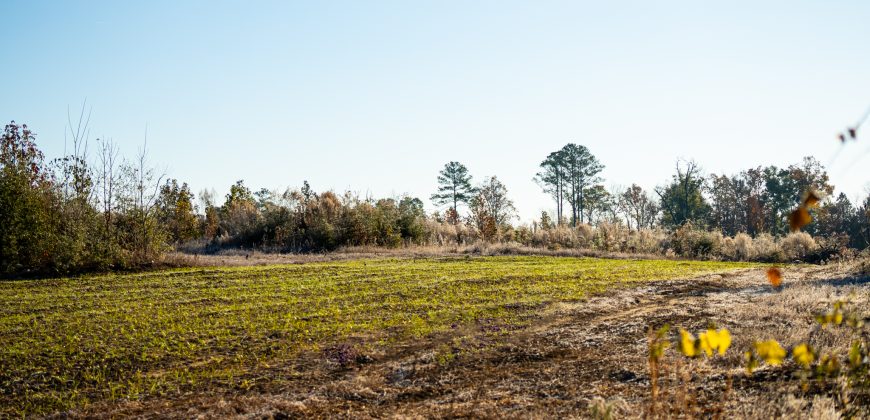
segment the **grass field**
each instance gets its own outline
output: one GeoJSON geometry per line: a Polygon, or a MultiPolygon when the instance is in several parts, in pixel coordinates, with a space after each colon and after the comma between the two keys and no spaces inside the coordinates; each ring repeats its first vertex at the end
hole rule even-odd
{"type": "Polygon", "coordinates": [[[493,326],[493,331],[506,331],[526,324],[552,302],[582,300],[590,294],[651,280],[680,278],[750,266],[736,263],[539,257],[486,257],[476,258],[369,260],[273,266],[194,269],[62,279],[0,282],[0,416],[57,412],[96,403],[172,396],[192,392],[216,392],[245,390],[292,378],[268,375],[270,367],[288,364],[302,352],[322,352],[341,343],[381,348],[477,323],[493,326]]]}

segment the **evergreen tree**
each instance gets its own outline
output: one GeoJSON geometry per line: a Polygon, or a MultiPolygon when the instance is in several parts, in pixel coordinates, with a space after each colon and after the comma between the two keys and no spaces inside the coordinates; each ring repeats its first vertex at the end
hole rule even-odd
{"type": "Polygon", "coordinates": [[[592,203],[587,199],[587,191],[598,191],[597,187],[603,179],[598,175],[605,168],[590,151],[586,146],[571,143],[566,145],[561,149],[552,153],[540,164],[542,171],[536,175],[535,180],[543,188],[544,192],[552,195],[556,203],[557,223],[561,223],[563,216],[563,204],[566,199],[571,208],[571,221],[572,226],[591,220],[588,216],[590,211],[594,211],[591,207],[592,203]]]}
{"type": "Polygon", "coordinates": [[[544,192],[550,194],[553,198],[556,204],[556,225],[561,224],[563,220],[563,212],[567,177],[565,171],[565,162],[563,150],[550,153],[547,157],[540,165],[542,171],[538,173],[534,179],[542,188],[544,192]]]}
{"type": "Polygon", "coordinates": [[[466,167],[462,164],[455,161],[451,161],[445,165],[443,169],[439,172],[438,181],[439,185],[438,192],[431,196],[431,200],[437,205],[441,205],[450,204],[453,213],[458,215],[458,205],[461,203],[468,203],[474,195],[475,191],[471,184],[471,177],[466,167]]]}
{"type": "Polygon", "coordinates": [[[592,187],[599,183],[603,180],[599,175],[604,167],[590,151],[586,146],[574,144],[568,144],[561,149],[560,153],[567,180],[568,201],[572,209],[572,226],[588,221],[587,215],[590,203],[586,196],[586,192],[592,187]]]}

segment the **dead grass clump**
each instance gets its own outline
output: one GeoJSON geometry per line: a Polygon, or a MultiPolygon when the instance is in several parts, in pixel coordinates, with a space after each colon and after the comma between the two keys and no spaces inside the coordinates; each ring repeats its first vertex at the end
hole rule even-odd
{"type": "Polygon", "coordinates": [[[855,266],[856,273],[860,275],[865,276],[870,275],[870,255],[863,255],[856,261],[855,266]]]}
{"type": "Polygon", "coordinates": [[[624,252],[651,254],[663,253],[661,252],[666,249],[667,235],[664,231],[657,229],[642,229],[631,232],[628,237],[627,244],[627,249],[623,249],[624,252]]]}
{"type": "Polygon", "coordinates": [[[484,241],[478,241],[461,249],[461,253],[467,254],[487,256],[510,255],[528,255],[530,250],[518,243],[514,242],[506,242],[492,243],[484,241]]]}
{"type": "Polygon", "coordinates": [[[696,258],[709,258],[721,255],[723,237],[721,232],[710,232],[694,228],[691,223],[688,223],[674,231],[671,237],[671,244],[676,252],[682,256],[696,258]]]}
{"type": "Polygon", "coordinates": [[[620,251],[624,251],[624,246],[627,242],[627,232],[625,228],[619,224],[604,222],[598,225],[594,232],[594,244],[596,249],[609,252],[620,251]]]}
{"type": "Polygon", "coordinates": [[[732,237],[724,237],[722,242],[721,255],[726,259],[738,261],[752,261],[756,259],[758,254],[751,236],[745,233],[739,233],[732,237]]]}
{"type": "Polygon", "coordinates": [[[786,258],[790,260],[799,260],[820,248],[812,236],[805,232],[794,232],[791,233],[780,241],[780,246],[786,258]]]}
{"type": "Polygon", "coordinates": [[[531,240],[530,245],[537,247],[544,247],[552,250],[556,250],[564,248],[570,248],[591,249],[596,235],[596,230],[591,226],[585,224],[581,224],[576,227],[564,225],[554,227],[547,229],[539,229],[530,236],[531,240]]]}
{"type": "Polygon", "coordinates": [[[769,404],[772,407],[766,407],[768,412],[774,412],[779,411],[781,414],[781,418],[803,418],[815,420],[838,420],[842,418],[836,407],[836,402],[829,397],[817,395],[812,397],[812,401],[789,394],[780,401],[774,401],[769,404]],[[780,407],[775,407],[775,405],[780,405],[780,407]]]}
{"type": "Polygon", "coordinates": [[[761,233],[753,241],[754,250],[756,256],[756,260],[766,262],[779,262],[785,259],[784,253],[773,236],[767,233],[761,233]]]}
{"type": "Polygon", "coordinates": [[[722,242],[722,246],[720,252],[722,257],[727,260],[739,260],[737,254],[735,242],[734,238],[728,237],[724,237],[722,242]]]}
{"type": "Polygon", "coordinates": [[[482,255],[494,256],[499,255],[525,255],[524,247],[520,244],[515,242],[507,242],[505,243],[487,244],[489,245],[486,250],[482,255]]]}
{"type": "Polygon", "coordinates": [[[752,237],[745,233],[738,233],[733,239],[736,259],[745,260],[753,260],[756,256],[757,252],[754,246],[752,237]]]}
{"type": "Polygon", "coordinates": [[[578,244],[582,247],[590,247],[593,242],[595,235],[595,228],[588,224],[580,224],[573,229],[577,238],[578,244]]]}
{"type": "Polygon", "coordinates": [[[611,398],[606,400],[601,397],[594,397],[589,405],[589,417],[598,420],[608,420],[626,418],[631,414],[629,406],[624,399],[617,397],[611,398]]]}
{"type": "Polygon", "coordinates": [[[461,223],[455,225],[447,222],[439,222],[427,219],[424,228],[427,233],[428,231],[428,236],[425,242],[439,246],[472,243],[479,239],[477,230],[461,223]]]}

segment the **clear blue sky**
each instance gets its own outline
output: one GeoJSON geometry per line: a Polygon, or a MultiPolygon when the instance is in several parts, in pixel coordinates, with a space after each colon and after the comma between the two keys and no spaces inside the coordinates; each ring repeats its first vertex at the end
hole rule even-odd
{"type": "MultiPolygon", "coordinates": [[[[62,155],[68,106],[76,112],[86,98],[92,112],[91,137],[112,137],[131,158],[142,141],[147,123],[151,161],[166,168],[170,176],[190,183],[195,191],[213,187],[221,196],[237,178],[255,189],[297,186],[306,178],[317,191],[349,189],[378,196],[408,193],[427,200],[436,187],[436,173],[449,159],[464,162],[477,180],[493,173],[505,182],[525,221],[554,206],[532,181],[540,160],[569,141],[584,144],[606,165],[607,184],[653,186],[667,182],[677,157],[694,158],[709,172],[733,172],[756,165],[787,165],[811,154],[826,164],[837,149],[836,132],[857,120],[870,104],[870,1],[639,1],[635,2],[465,1],[347,1],[270,2],[174,1],[3,1],[0,5],[0,45],[5,56],[0,71],[0,118],[30,124],[49,158],[62,155]]],[[[870,178],[870,124],[857,143],[845,148],[831,169],[835,185],[853,198],[863,193],[870,178]]]]}

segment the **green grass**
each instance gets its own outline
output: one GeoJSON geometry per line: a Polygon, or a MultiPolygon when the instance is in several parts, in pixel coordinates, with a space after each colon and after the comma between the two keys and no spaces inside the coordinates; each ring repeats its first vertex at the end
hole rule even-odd
{"type": "Polygon", "coordinates": [[[750,266],[736,263],[537,257],[489,257],[458,259],[375,260],[258,267],[210,268],[49,280],[0,282],[0,416],[47,413],[97,402],[174,395],[186,391],[229,390],[252,386],[252,373],[264,366],[289,365],[299,353],[351,339],[382,347],[481,321],[520,325],[545,303],[582,300],[590,294],[643,281],[683,277],[750,266]]]}

